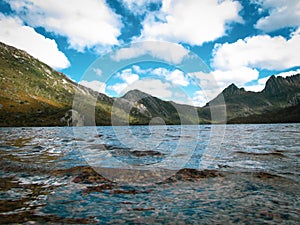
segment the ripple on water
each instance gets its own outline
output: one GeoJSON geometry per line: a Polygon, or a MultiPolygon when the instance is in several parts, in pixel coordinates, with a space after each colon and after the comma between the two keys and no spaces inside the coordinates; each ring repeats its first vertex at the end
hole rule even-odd
{"type": "MultiPolygon", "coordinates": [[[[226,134],[216,155],[206,153],[204,162],[201,157],[210,143],[209,137],[212,127],[208,125],[200,127],[200,134],[198,138],[190,138],[188,132],[183,138],[189,142],[196,141],[197,145],[187,166],[165,178],[144,186],[135,181],[124,184],[110,179],[89,166],[82,155],[87,151],[109,151],[111,156],[129,163],[160,162],[175,150],[178,142],[172,140],[180,137],[180,126],[169,126],[165,129],[154,128],[159,132],[166,131],[169,136],[163,134],[155,148],[145,148],[146,140],[143,144],[131,142],[128,145],[120,142],[110,127],[98,127],[99,135],[74,139],[72,128],[1,128],[0,137],[0,220],[1,224],[16,223],[58,224],[65,223],[77,224],[106,223],[126,223],[133,224],[140,223],[167,224],[173,221],[185,224],[231,224],[235,223],[246,224],[250,221],[254,224],[298,224],[299,218],[299,165],[300,145],[298,136],[300,124],[286,125],[230,125],[226,134]],[[203,167],[205,161],[211,167],[203,167]]],[[[146,139],[149,132],[146,128],[132,127],[139,136],[146,139]]],[[[117,164],[115,168],[108,168],[112,174],[120,173],[126,177],[129,171],[121,171],[117,164]]],[[[148,175],[140,171],[131,171],[138,178],[148,175]]],[[[172,157],[179,158],[188,156],[177,151],[172,157]]],[[[189,132],[197,132],[198,128],[192,126],[189,132]]],[[[185,147],[190,148],[188,143],[185,147]]]]}

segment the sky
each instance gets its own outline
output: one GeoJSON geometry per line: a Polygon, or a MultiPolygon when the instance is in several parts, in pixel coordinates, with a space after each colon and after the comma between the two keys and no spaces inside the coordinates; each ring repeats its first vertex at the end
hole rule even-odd
{"type": "Polygon", "coordinates": [[[262,91],[269,76],[273,75],[286,77],[300,72],[300,0],[126,0],[0,0],[0,41],[26,51],[36,58],[68,76],[72,80],[113,97],[121,96],[128,90],[139,89],[155,96],[168,100],[201,106],[213,98],[222,90],[232,83],[249,91],[262,91]],[[202,60],[193,68],[195,56],[202,60]],[[143,54],[151,55],[147,59],[143,58],[143,54]]]}

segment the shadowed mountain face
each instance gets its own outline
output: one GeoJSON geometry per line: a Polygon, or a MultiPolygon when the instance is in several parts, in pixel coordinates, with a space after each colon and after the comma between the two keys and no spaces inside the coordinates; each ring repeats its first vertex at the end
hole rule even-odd
{"type": "Polygon", "coordinates": [[[162,100],[158,98],[137,90],[130,91],[120,98],[111,98],[75,83],[63,74],[56,71],[23,51],[7,45],[0,43],[0,126],[52,126],[75,125],[117,125],[132,124],[192,124],[216,122],[211,120],[211,109],[216,109],[224,107],[223,99],[225,100],[228,120],[235,123],[252,122],[300,122],[299,116],[300,94],[300,74],[285,78],[272,76],[267,82],[264,90],[258,93],[245,91],[243,88],[239,88],[232,84],[204,107],[200,108],[162,100]],[[269,118],[277,118],[273,120],[265,120],[265,116],[269,118]],[[74,102],[74,98],[80,100],[74,102]]]}
{"type": "MultiPolygon", "coordinates": [[[[279,110],[290,107],[297,108],[300,104],[300,74],[298,74],[287,78],[271,76],[267,82],[265,88],[260,92],[254,92],[246,91],[242,88],[239,88],[232,84],[225,89],[221,94],[211,101],[199,111],[203,112],[207,111],[211,107],[217,107],[222,103],[219,98],[224,97],[227,110],[227,118],[229,121],[238,121],[232,119],[239,118],[238,122],[253,122],[258,123],[257,119],[253,120],[249,118],[264,118],[264,116],[276,115],[277,120],[276,122],[285,121],[285,116],[277,115],[279,110]]],[[[289,122],[299,122],[300,120],[299,116],[293,115],[294,120],[289,122]]],[[[267,122],[265,119],[260,122],[267,122]]],[[[295,111],[291,111],[292,114],[295,111]]]]}

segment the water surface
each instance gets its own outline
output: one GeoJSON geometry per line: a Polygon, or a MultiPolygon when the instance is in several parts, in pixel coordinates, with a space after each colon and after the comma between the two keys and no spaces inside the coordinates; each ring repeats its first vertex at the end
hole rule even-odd
{"type": "Polygon", "coordinates": [[[1,156],[0,185],[0,224],[30,222],[43,223],[92,224],[90,223],[113,224],[127,223],[136,224],[144,223],[149,224],[228,224],[232,223],[249,224],[299,224],[300,206],[299,192],[300,172],[300,124],[271,124],[269,125],[229,125],[221,127],[204,125],[198,126],[170,126],[99,127],[95,128],[83,127],[76,131],[69,127],[39,128],[0,128],[0,152],[1,156]],[[156,176],[146,171],[159,169],[169,172],[156,176]],[[154,176],[150,180],[145,178],[149,174],[154,176]]]}

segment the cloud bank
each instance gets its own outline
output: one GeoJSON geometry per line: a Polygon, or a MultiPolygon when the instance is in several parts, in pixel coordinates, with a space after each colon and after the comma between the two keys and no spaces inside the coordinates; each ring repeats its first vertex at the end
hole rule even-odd
{"type": "Polygon", "coordinates": [[[106,3],[104,0],[91,0],[87,1],[75,0],[49,0],[45,1],[29,0],[7,0],[7,2],[11,7],[20,17],[24,21],[29,25],[33,27],[42,27],[49,32],[53,32],[58,35],[66,37],[71,48],[81,52],[85,50],[85,48],[96,48],[98,47],[105,48],[105,46],[117,45],[119,44],[118,37],[121,33],[122,24],[120,16],[115,13],[106,3]]]}
{"type": "Polygon", "coordinates": [[[5,16],[2,14],[0,14],[0,41],[1,41],[7,44],[23,50],[27,52],[34,57],[47,64],[55,69],[63,69],[69,67],[70,63],[64,53],[59,50],[55,40],[46,38],[38,33],[32,28],[24,25],[20,19],[13,17],[5,16]]]}

